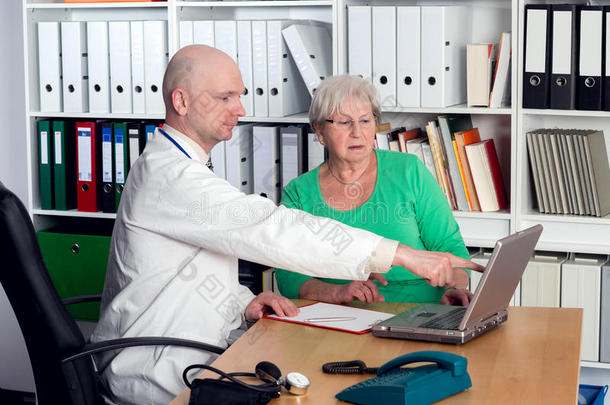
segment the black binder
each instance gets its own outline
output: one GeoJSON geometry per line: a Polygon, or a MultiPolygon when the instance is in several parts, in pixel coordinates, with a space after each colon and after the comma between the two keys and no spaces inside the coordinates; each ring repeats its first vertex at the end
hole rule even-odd
{"type": "Polygon", "coordinates": [[[523,108],[538,108],[543,109],[549,107],[550,84],[550,73],[552,26],[552,20],[551,5],[543,4],[527,4],[525,8],[524,63],[523,88],[523,108]],[[539,19],[539,13],[546,13],[545,19],[539,19]],[[528,62],[528,48],[533,52],[528,62]],[[544,26],[539,25],[542,21],[546,22],[544,26]],[[534,60],[534,58],[542,58],[542,60],[534,60]],[[528,40],[528,32],[531,34],[528,40]]]}
{"type": "Polygon", "coordinates": [[[127,128],[129,147],[129,167],[133,166],[135,160],[143,152],[145,144],[145,136],[144,125],[139,122],[131,122],[127,124],[127,128]],[[131,148],[134,146],[138,146],[135,150],[131,148]]]}
{"type": "Polygon", "coordinates": [[[576,105],[576,89],[578,62],[578,34],[580,31],[577,6],[573,4],[554,4],[552,7],[552,38],[550,94],[550,108],[555,109],[575,109],[576,105]],[[566,37],[569,37],[569,41],[565,41],[566,37]],[[561,37],[565,40],[558,41],[561,37]],[[568,18],[564,15],[572,15],[568,18]],[[565,72],[566,67],[570,70],[565,72]]]}
{"type": "Polygon", "coordinates": [[[579,22],[580,26],[579,35],[579,70],[577,82],[577,108],[581,110],[601,110],[602,106],[602,78],[604,53],[603,42],[604,29],[603,6],[579,6],[579,22]],[[590,36],[597,31],[594,27],[595,24],[599,24],[599,36],[590,36]]]}
{"type": "Polygon", "coordinates": [[[102,150],[101,154],[102,158],[102,168],[101,172],[102,186],[102,211],[106,213],[112,213],[116,212],[115,207],[114,182],[114,144],[113,127],[112,122],[103,122],[99,124],[101,133],[102,143],[102,150]]]}
{"type": "MultiPolygon", "coordinates": [[[[603,41],[603,46],[604,52],[602,60],[603,65],[603,69],[602,74],[603,78],[602,89],[604,101],[603,104],[603,109],[606,111],[610,111],[610,75],[606,73],[606,72],[610,65],[609,61],[610,55],[607,55],[605,51],[607,44],[603,41]]],[[[607,37],[606,32],[610,27],[608,26],[610,17],[610,6],[605,6],[603,10],[603,26],[604,30],[602,31],[603,39],[605,41],[607,37]]]]}

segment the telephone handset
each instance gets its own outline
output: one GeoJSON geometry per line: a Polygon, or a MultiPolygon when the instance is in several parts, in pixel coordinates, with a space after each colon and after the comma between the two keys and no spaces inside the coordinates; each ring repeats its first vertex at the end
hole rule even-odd
{"type": "Polygon", "coordinates": [[[377,370],[377,377],[362,382],[347,388],[336,395],[336,398],[344,401],[363,405],[374,404],[419,405],[430,404],[465,390],[472,386],[471,380],[467,370],[467,358],[455,354],[437,351],[421,351],[407,354],[396,358],[386,363],[377,370]],[[406,368],[400,368],[405,365],[419,362],[434,363],[416,367],[406,368]]]}

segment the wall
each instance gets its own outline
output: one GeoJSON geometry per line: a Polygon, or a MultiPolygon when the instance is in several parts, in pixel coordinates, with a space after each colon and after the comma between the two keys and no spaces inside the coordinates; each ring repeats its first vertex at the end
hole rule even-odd
{"type": "MultiPolygon", "coordinates": [[[[20,0],[0,1],[0,53],[2,60],[0,67],[0,181],[19,196],[23,202],[27,201],[25,124],[24,77],[23,57],[22,4],[20,0]]],[[[5,389],[34,392],[34,383],[28,356],[18,324],[3,289],[0,286],[0,365],[0,387],[5,389]]]]}

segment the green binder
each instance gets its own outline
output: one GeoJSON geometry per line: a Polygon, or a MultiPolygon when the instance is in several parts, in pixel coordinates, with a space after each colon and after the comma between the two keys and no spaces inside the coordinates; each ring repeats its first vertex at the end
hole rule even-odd
{"type": "Polygon", "coordinates": [[[129,162],[129,143],[127,133],[127,123],[114,123],[115,170],[115,208],[118,213],[119,203],[127,177],[130,165],[129,162]]]}
{"type": "MultiPolygon", "coordinates": [[[[84,295],[101,294],[103,289],[111,239],[107,230],[108,235],[63,233],[56,230],[38,231],[38,238],[44,261],[50,276],[61,298],[65,298],[84,295]]],[[[66,307],[75,319],[87,321],[98,321],[100,306],[98,301],[78,304],[70,305],[66,307]]]]}
{"type": "Polygon", "coordinates": [[[40,205],[42,209],[53,209],[53,163],[53,144],[50,132],[50,121],[46,120],[40,120],[38,123],[38,140],[39,162],[39,179],[40,205]]]}
{"type": "Polygon", "coordinates": [[[53,121],[52,128],[53,126],[54,156],[54,164],[53,168],[54,180],[55,210],[68,210],[76,207],[76,189],[75,146],[76,136],[74,132],[74,127],[69,122],[61,121],[53,121]]]}

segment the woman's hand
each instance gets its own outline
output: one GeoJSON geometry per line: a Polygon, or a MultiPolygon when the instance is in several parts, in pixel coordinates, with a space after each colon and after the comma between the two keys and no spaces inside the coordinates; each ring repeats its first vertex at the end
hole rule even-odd
{"type": "Polygon", "coordinates": [[[480,272],[484,272],[484,267],[468,260],[458,257],[446,252],[439,252],[419,250],[411,248],[401,244],[397,250],[392,264],[400,266],[406,269],[416,275],[425,279],[432,287],[452,287],[456,285],[455,274],[454,270],[465,268],[480,272]]]}
{"type": "Polygon", "coordinates": [[[387,285],[387,281],[384,276],[378,273],[371,273],[368,280],[364,281],[355,281],[345,284],[339,285],[327,283],[313,278],[306,281],[301,287],[299,291],[299,298],[316,300],[330,303],[339,304],[350,302],[357,300],[368,303],[375,302],[384,302],[384,297],[379,293],[377,285],[373,280],[377,280],[381,285],[387,285]]]}
{"type": "Polygon", "coordinates": [[[384,302],[384,297],[379,293],[377,285],[371,280],[366,281],[353,281],[347,284],[337,286],[332,302],[338,304],[350,302],[354,300],[359,300],[366,303],[379,302],[384,302]]]}
{"type": "Polygon", "coordinates": [[[464,288],[451,288],[446,290],[440,301],[440,304],[445,305],[468,306],[472,299],[473,295],[470,291],[464,288]]]}

